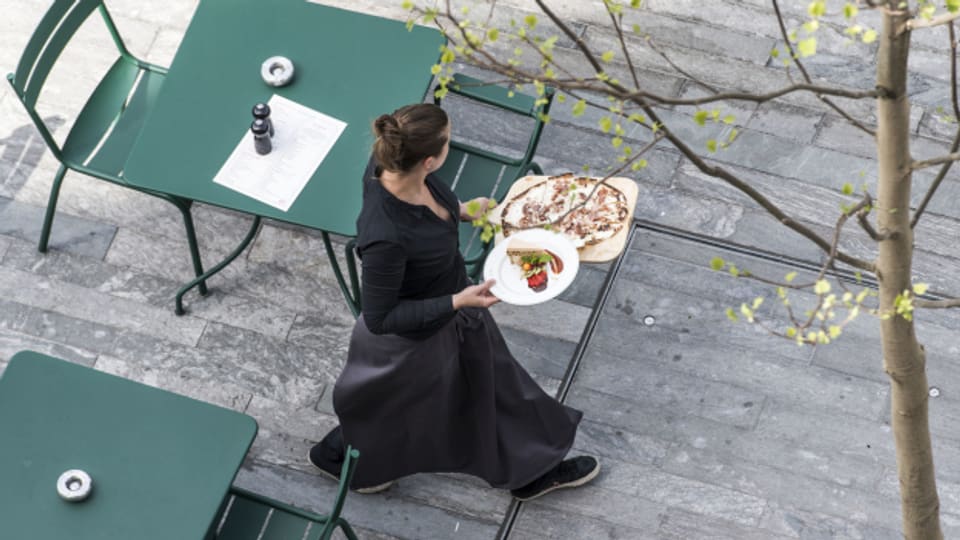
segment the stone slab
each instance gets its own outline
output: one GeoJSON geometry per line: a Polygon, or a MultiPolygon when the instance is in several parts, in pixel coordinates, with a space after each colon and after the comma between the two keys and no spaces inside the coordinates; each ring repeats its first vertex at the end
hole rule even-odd
{"type": "MultiPolygon", "coordinates": [[[[69,215],[62,212],[57,212],[52,226],[48,249],[65,251],[102,260],[110,246],[117,229],[111,225],[69,215]]],[[[35,242],[39,240],[45,209],[0,197],[0,234],[35,242]]]]}
{"type": "Polygon", "coordinates": [[[98,321],[102,324],[129,331],[146,333],[191,346],[197,343],[207,322],[190,317],[178,317],[170,310],[164,310],[91,290],[68,283],[0,266],[0,295],[11,301],[81,319],[98,321]]]}
{"type": "MultiPolygon", "coordinates": [[[[444,540],[453,537],[469,540],[486,540],[495,536],[499,524],[486,521],[480,521],[391,495],[350,495],[344,508],[343,515],[351,524],[380,533],[401,538],[416,538],[426,540],[444,540]]],[[[335,497],[336,485],[325,478],[248,461],[238,474],[236,484],[275,499],[319,513],[327,513],[335,497]]]]}

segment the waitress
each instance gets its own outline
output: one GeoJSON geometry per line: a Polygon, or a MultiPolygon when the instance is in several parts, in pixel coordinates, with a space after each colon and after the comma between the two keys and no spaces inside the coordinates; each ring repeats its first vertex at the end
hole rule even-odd
{"type": "MultiPolygon", "coordinates": [[[[493,487],[507,489],[519,500],[533,499],[555,489],[581,485],[593,479],[601,468],[593,456],[565,458],[573,443],[582,413],[549,397],[514,358],[487,308],[500,300],[490,293],[493,279],[475,286],[469,281],[458,244],[458,223],[473,219],[466,207],[433,172],[442,166],[449,152],[450,122],[440,106],[416,103],[378,117],[373,124],[373,158],[363,178],[363,207],[357,222],[357,250],[362,262],[362,312],[352,332],[346,364],[334,388],[333,405],[341,424],[310,450],[309,461],[324,473],[337,479],[347,443],[362,452],[351,487],[366,494],[387,489],[394,480],[414,473],[439,472],[465,473],[484,479],[493,487]]],[[[488,199],[479,198],[480,209],[487,209],[488,199]]]]}

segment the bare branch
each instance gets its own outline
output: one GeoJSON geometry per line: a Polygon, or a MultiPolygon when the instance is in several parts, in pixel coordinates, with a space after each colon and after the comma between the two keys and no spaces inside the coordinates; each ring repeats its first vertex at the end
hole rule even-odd
{"type": "MultiPolygon", "coordinates": [[[[953,21],[949,25],[949,35],[951,60],[950,64],[951,72],[951,95],[954,114],[954,118],[960,120],[960,100],[958,100],[957,80],[957,43],[953,21]]],[[[912,218],[910,226],[914,228],[954,162],[950,160],[944,164],[928,189],[912,218]]],[[[951,146],[950,153],[955,155],[960,148],[960,124],[951,146]]]]}
{"type": "Polygon", "coordinates": [[[713,94],[720,93],[717,89],[684,70],[670,59],[668,55],[657,47],[654,41],[648,35],[647,40],[648,45],[659,55],[676,71],[685,77],[691,80],[698,85],[706,89],[713,94]]]}
{"type": "MultiPolygon", "coordinates": [[[[812,83],[812,79],[796,53],[789,39],[788,32],[785,25],[784,19],[780,10],[778,0],[772,0],[772,2],[783,40],[789,52],[791,58],[793,58],[804,79],[808,83],[812,83]]],[[[870,135],[875,137],[875,132],[826,97],[822,96],[818,96],[820,100],[833,109],[856,127],[870,135]]]]}
{"type": "Polygon", "coordinates": [[[634,87],[639,90],[640,86],[639,79],[627,46],[625,41],[621,22],[622,20],[622,14],[620,19],[615,15],[611,8],[611,5],[604,3],[618,37],[627,65],[634,83],[634,87]]]}
{"type": "Polygon", "coordinates": [[[905,23],[905,30],[910,31],[921,28],[928,28],[948,24],[959,18],[960,18],[960,12],[956,12],[954,13],[945,13],[929,19],[918,19],[914,18],[909,20],[905,23]]]}
{"type": "Polygon", "coordinates": [[[913,299],[913,306],[921,308],[940,309],[947,308],[960,307],[960,299],[956,298],[932,301],[934,300],[926,300],[918,298],[913,299]]]}
{"type": "Polygon", "coordinates": [[[858,91],[807,83],[801,83],[788,86],[763,94],[755,94],[747,92],[732,92],[718,93],[714,95],[696,98],[669,98],[646,92],[636,92],[627,96],[627,98],[640,97],[665,105],[699,105],[712,102],[729,100],[746,101],[761,103],[775,99],[794,92],[807,91],[820,95],[830,95],[855,99],[874,98],[879,96],[880,92],[873,90],[858,91]]]}
{"type": "Polygon", "coordinates": [[[951,153],[926,160],[917,161],[913,161],[909,167],[913,170],[918,170],[937,165],[948,164],[958,160],[960,160],[960,152],[951,152],[951,153]]]}

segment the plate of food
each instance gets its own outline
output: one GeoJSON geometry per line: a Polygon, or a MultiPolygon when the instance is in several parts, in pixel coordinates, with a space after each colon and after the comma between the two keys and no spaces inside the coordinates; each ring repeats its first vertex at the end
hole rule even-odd
{"type": "Polygon", "coordinates": [[[542,229],[530,229],[517,232],[498,244],[489,254],[484,265],[484,279],[496,279],[491,292],[504,302],[516,305],[532,305],[541,303],[556,297],[572,283],[579,269],[579,259],[576,247],[565,236],[542,229]]]}

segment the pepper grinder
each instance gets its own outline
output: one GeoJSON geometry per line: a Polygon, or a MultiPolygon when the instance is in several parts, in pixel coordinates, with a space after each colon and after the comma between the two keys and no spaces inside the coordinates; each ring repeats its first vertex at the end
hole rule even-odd
{"type": "Polygon", "coordinates": [[[256,119],[262,119],[267,123],[270,137],[274,136],[275,132],[273,124],[270,118],[271,108],[265,103],[257,103],[252,110],[253,117],[256,119]]]}
{"type": "Polygon", "coordinates": [[[256,152],[261,155],[269,154],[272,150],[272,145],[269,133],[269,127],[267,121],[257,117],[252,123],[250,129],[253,135],[254,143],[256,152]]]}

